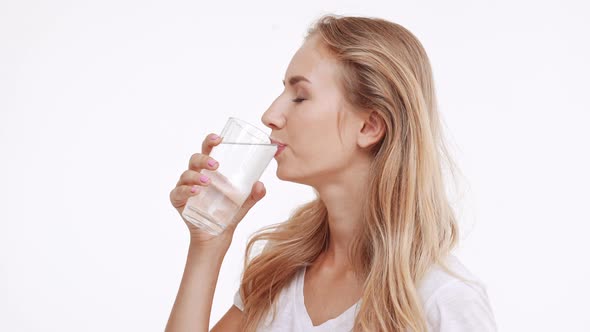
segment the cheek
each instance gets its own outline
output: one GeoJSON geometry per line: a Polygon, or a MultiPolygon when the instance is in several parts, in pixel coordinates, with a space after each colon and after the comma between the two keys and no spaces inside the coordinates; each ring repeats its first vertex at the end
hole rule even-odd
{"type": "Polygon", "coordinates": [[[352,163],[350,159],[350,154],[345,151],[339,143],[327,139],[323,139],[318,141],[310,143],[304,146],[304,142],[298,141],[301,145],[297,145],[298,148],[297,153],[290,153],[285,155],[277,164],[277,170],[276,174],[279,179],[303,184],[312,185],[324,181],[333,175],[342,172],[346,167],[352,163]]]}
{"type": "Polygon", "coordinates": [[[317,164],[326,166],[336,161],[340,160],[347,144],[347,137],[344,136],[340,137],[338,126],[338,120],[336,114],[329,111],[321,112],[317,112],[312,116],[308,116],[298,124],[298,130],[294,135],[296,147],[296,155],[299,161],[307,165],[312,164],[317,164]]]}
{"type": "Polygon", "coordinates": [[[342,168],[347,161],[347,156],[348,154],[342,145],[336,133],[325,133],[307,144],[307,148],[302,152],[298,161],[302,169],[309,175],[326,172],[330,172],[342,168]]]}
{"type": "Polygon", "coordinates": [[[281,161],[277,173],[278,177],[304,177],[340,168],[347,162],[346,151],[347,138],[344,134],[341,138],[338,127],[338,115],[339,109],[332,104],[319,104],[310,102],[292,113],[287,123],[289,141],[292,149],[281,161]]]}

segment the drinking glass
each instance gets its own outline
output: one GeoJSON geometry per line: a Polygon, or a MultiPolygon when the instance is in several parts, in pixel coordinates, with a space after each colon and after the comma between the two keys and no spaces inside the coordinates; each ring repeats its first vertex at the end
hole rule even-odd
{"type": "Polygon", "coordinates": [[[182,213],[183,217],[189,222],[211,234],[219,235],[233,219],[238,211],[249,195],[254,184],[260,177],[276,153],[278,146],[272,143],[269,136],[256,127],[239,119],[230,116],[221,133],[221,143],[213,148],[209,156],[218,161],[218,168],[214,171],[203,169],[201,173],[209,177],[210,181],[208,186],[201,187],[201,193],[189,198],[182,213]]]}

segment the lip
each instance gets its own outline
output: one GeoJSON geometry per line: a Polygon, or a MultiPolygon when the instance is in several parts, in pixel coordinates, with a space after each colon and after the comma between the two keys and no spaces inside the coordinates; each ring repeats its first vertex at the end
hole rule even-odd
{"type": "Polygon", "coordinates": [[[275,157],[276,157],[285,149],[287,145],[279,141],[272,138],[271,139],[271,143],[279,145],[278,146],[278,148],[276,154],[275,152],[275,157]]]}

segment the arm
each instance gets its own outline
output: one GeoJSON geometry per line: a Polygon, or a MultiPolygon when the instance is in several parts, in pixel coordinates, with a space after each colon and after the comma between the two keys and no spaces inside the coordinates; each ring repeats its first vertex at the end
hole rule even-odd
{"type": "Polygon", "coordinates": [[[220,320],[213,328],[210,332],[239,332],[241,327],[242,322],[241,322],[243,314],[241,310],[234,305],[233,304],[226,313],[220,320]]]}
{"type": "MultiPolygon", "coordinates": [[[[226,229],[219,235],[211,235],[182,218],[188,227],[191,235],[188,255],[180,287],[165,330],[167,332],[202,332],[208,330],[210,316],[214,292],[223,259],[231,243],[236,226],[256,203],[265,196],[266,190],[262,182],[256,181],[249,196],[239,209],[231,222],[226,225],[226,229]]],[[[191,156],[189,163],[189,169],[183,173],[175,188],[170,193],[171,203],[181,216],[189,197],[197,195],[200,191],[199,186],[205,186],[209,184],[201,182],[201,169],[207,169],[214,170],[218,168],[215,164],[209,165],[210,159],[209,155],[213,147],[221,143],[219,136],[209,135],[202,145],[202,154],[197,153],[191,156]]],[[[230,317],[236,317],[235,313],[230,317]]],[[[231,318],[233,322],[235,318],[231,318]]]]}
{"type": "Polygon", "coordinates": [[[195,332],[208,331],[209,322],[214,292],[222,262],[228,248],[220,248],[212,246],[204,246],[199,244],[195,244],[191,241],[189,248],[185,269],[176,299],[165,330],[167,332],[182,332],[187,331],[195,332]]]}

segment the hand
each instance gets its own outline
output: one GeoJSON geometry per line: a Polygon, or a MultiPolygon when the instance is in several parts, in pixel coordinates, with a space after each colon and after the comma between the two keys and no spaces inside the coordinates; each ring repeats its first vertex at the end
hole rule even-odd
{"type": "Polygon", "coordinates": [[[191,156],[188,170],[184,171],[181,176],[175,187],[170,193],[170,201],[188,227],[191,235],[191,244],[204,245],[211,245],[215,246],[222,242],[228,247],[231,242],[236,226],[256,203],[265,196],[266,192],[265,188],[262,182],[258,181],[253,186],[249,196],[239,210],[233,220],[221,234],[217,236],[208,233],[189,222],[182,217],[182,213],[189,197],[197,195],[200,193],[202,187],[208,186],[211,180],[203,181],[201,170],[205,169],[215,171],[219,166],[217,162],[209,156],[213,148],[221,143],[221,138],[213,134],[209,134],[202,144],[202,149],[201,153],[196,153],[191,156]],[[190,192],[192,188],[194,192],[190,192]]]}

